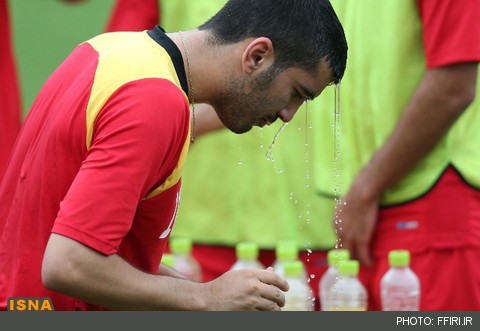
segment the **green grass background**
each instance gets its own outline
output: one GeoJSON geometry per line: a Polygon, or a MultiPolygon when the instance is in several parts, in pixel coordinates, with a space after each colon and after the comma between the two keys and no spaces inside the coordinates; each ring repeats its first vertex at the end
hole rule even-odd
{"type": "Polygon", "coordinates": [[[82,3],[67,3],[60,0],[8,0],[10,13],[14,47],[18,70],[23,103],[23,115],[26,115],[36,95],[48,77],[73,49],[78,44],[104,31],[109,16],[113,7],[114,0],[86,0],[82,3]]]}

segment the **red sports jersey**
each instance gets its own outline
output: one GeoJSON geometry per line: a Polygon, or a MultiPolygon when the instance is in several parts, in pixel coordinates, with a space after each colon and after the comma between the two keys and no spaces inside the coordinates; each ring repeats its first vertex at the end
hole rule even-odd
{"type": "Polygon", "coordinates": [[[480,1],[476,0],[418,0],[419,12],[422,20],[424,45],[428,68],[435,68],[454,63],[471,61],[476,62],[480,61],[480,25],[478,22],[478,15],[480,12],[480,1]]]}
{"type": "Polygon", "coordinates": [[[117,31],[141,31],[150,29],[159,23],[159,0],[117,0],[112,14],[107,24],[106,31],[110,32],[117,31]]]}
{"type": "Polygon", "coordinates": [[[121,32],[104,34],[78,46],[48,80],[38,95],[26,120],[0,190],[0,304],[0,309],[5,309],[8,297],[51,297],[55,310],[98,309],[71,297],[47,290],[41,282],[41,267],[44,251],[51,232],[69,237],[105,255],[117,254],[139,269],[152,273],[156,272],[176,215],[180,195],[181,173],[189,146],[190,126],[189,104],[186,96],[187,86],[181,53],[160,28],[144,32],[121,32]]]}

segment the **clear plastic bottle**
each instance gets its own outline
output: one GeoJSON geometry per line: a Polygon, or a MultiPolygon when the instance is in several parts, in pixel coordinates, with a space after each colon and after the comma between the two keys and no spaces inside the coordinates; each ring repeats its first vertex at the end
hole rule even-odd
{"type": "Polygon", "coordinates": [[[202,277],[201,268],[198,262],[194,258],[191,254],[192,246],[192,242],[189,238],[179,237],[171,238],[169,243],[171,252],[173,256],[173,268],[190,279],[198,282],[202,281],[202,277]]]}
{"type": "MultiPolygon", "coordinates": [[[[284,263],[292,261],[299,261],[298,247],[295,241],[285,240],[277,243],[275,252],[276,258],[275,262],[273,264],[273,268],[275,272],[284,277],[284,263]]],[[[302,273],[307,280],[306,271],[304,266],[302,273]]]]}
{"type": "Polygon", "coordinates": [[[266,268],[258,260],[259,249],[257,244],[253,242],[241,242],[236,245],[236,258],[237,258],[236,262],[232,265],[231,270],[250,269],[262,269],[266,268]]]}
{"type": "Polygon", "coordinates": [[[174,258],[173,254],[168,253],[164,253],[161,260],[161,263],[171,268],[174,268],[174,258]]]}
{"type": "Polygon", "coordinates": [[[338,265],[340,261],[344,261],[349,260],[350,256],[349,251],[345,249],[333,249],[328,252],[327,256],[328,264],[328,269],[324,273],[321,278],[319,282],[319,294],[321,310],[324,311],[328,310],[330,306],[328,302],[329,298],[329,292],[331,288],[338,280],[339,276],[338,265]]]}
{"type": "Polygon", "coordinates": [[[293,261],[284,261],[283,266],[284,274],[285,278],[289,284],[290,288],[285,294],[285,305],[282,309],[282,311],[310,311],[314,310],[312,297],[313,297],[312,291],[304,276],[305,272],[303,263],[297,259],[293,261]]]}
{"type": "Polygon", "coordinates": [[[368,295],[365,288],[358,278],[359,266],[359,262],[355,260],[340,261],[338,265],[339,273],[339,280],[334,284],[330,290],[330,308],[327,310],[334,311],[367,311],[367,303],[368,295]]]}
{"type": "Polygon", "coordinates": [[[380,283],[381,293],[381,302],[383,311],[419,311],[420,289],[420,283],[418,278],[414,272],[410,269],[410,253],[406,250],[393,250],[389,252],[388,259],[390,268],[382,278],[380,283]]]}

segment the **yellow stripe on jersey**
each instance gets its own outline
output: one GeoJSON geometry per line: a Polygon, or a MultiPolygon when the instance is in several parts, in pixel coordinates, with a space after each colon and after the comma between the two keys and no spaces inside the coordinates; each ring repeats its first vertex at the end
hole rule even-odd
{"type": "Polygon", "coordinates": [[[189,129],[186,141],[182,149],[177,165],[172,173],[161,186],[150,192],[144,199],[145,200],[151,199],[156,196],[165,191],[176,184],[180,178],[183,171],[184,165],[187,157],[190,144],[190,131],[189,129]]]}
{"type": "MultiPolygon", "coordinates": [[[[114,32],[100,35],[87,41],[99,54],[99,60],[86,113],[86,144],[87,150],[91,148],[95,120],[101,110],[115,91],[126,83],[145,78],[161,78],[169,80],[180,88],[187,100],[186,93],[182,90],[180,82],[169,54],[145,32],[114,32]],[[160,65],[151,65],[156,63],[160,65]]],[[[190,133],[189,131],[176,167],[163,184],[149,193],[144,199],[150,199],[169,189],[177,183],[181,177],[188,152],[190,141],[190,133]]]]}

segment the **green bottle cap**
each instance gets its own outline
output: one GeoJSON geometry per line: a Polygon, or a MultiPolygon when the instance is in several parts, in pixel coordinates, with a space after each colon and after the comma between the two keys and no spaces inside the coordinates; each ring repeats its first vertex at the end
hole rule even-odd
{"type": "Polygon", "coordinates": [[[409,266],[410,262],[410,255],[409,251],[405,250],[392,250],[391,252],[390,250],[388,257],[389,265],[392,267],[405,267],[409,266]]]}
{"type": "Polygon", "coordinates": [[[357,276],[359,271],[359,262],[355,260],[343,260],[345,261],[340,261],[338,265],[339,273],[342,276],[357,276]]]}
{"type": "Polygon", "coordinates": [[[333,249],[328,252],[327,258],[329,267],[330,266],[338,266],[339,262],[349,260],[350,256],[349,251],[346,249],[333,249]]]}
{"type": "Polygon", "coordinates": [[[247,260],[252,260],[257,259],[259,249],[257,244],[253,242],[241,242],[236,245],[236,254],[238,259],[247,260]]]}
{"type": "Polygon", "coordinates": [[[173,254],[169,254],[167,253],[162,255],[161,263],[171,268],[174,268],[174,258],[173,254]]]}
{"type": "Polygon", "coordinates": [[[276,250],[276,257],[279,261],[283,261],[294,260],[298,259],[298,249],[297,245],[295,241],[281,241],[277,243],[276,250]]]}
{"type": "Polygon", "coordinates": [[[303,273],[303,264],[300,260],[296,260],[294,261],[286,261],[283,265],[285,277],[298,277],[302,275],[303,273]]]}
{"type": "Polygon", "coordinates": [[[176,237],[170,239],[170,248],[172,253],[175,254],[184,255],[188,255],[191,253],[192,247],[192,243],[191,239],[182,237],[176,237]]]}

